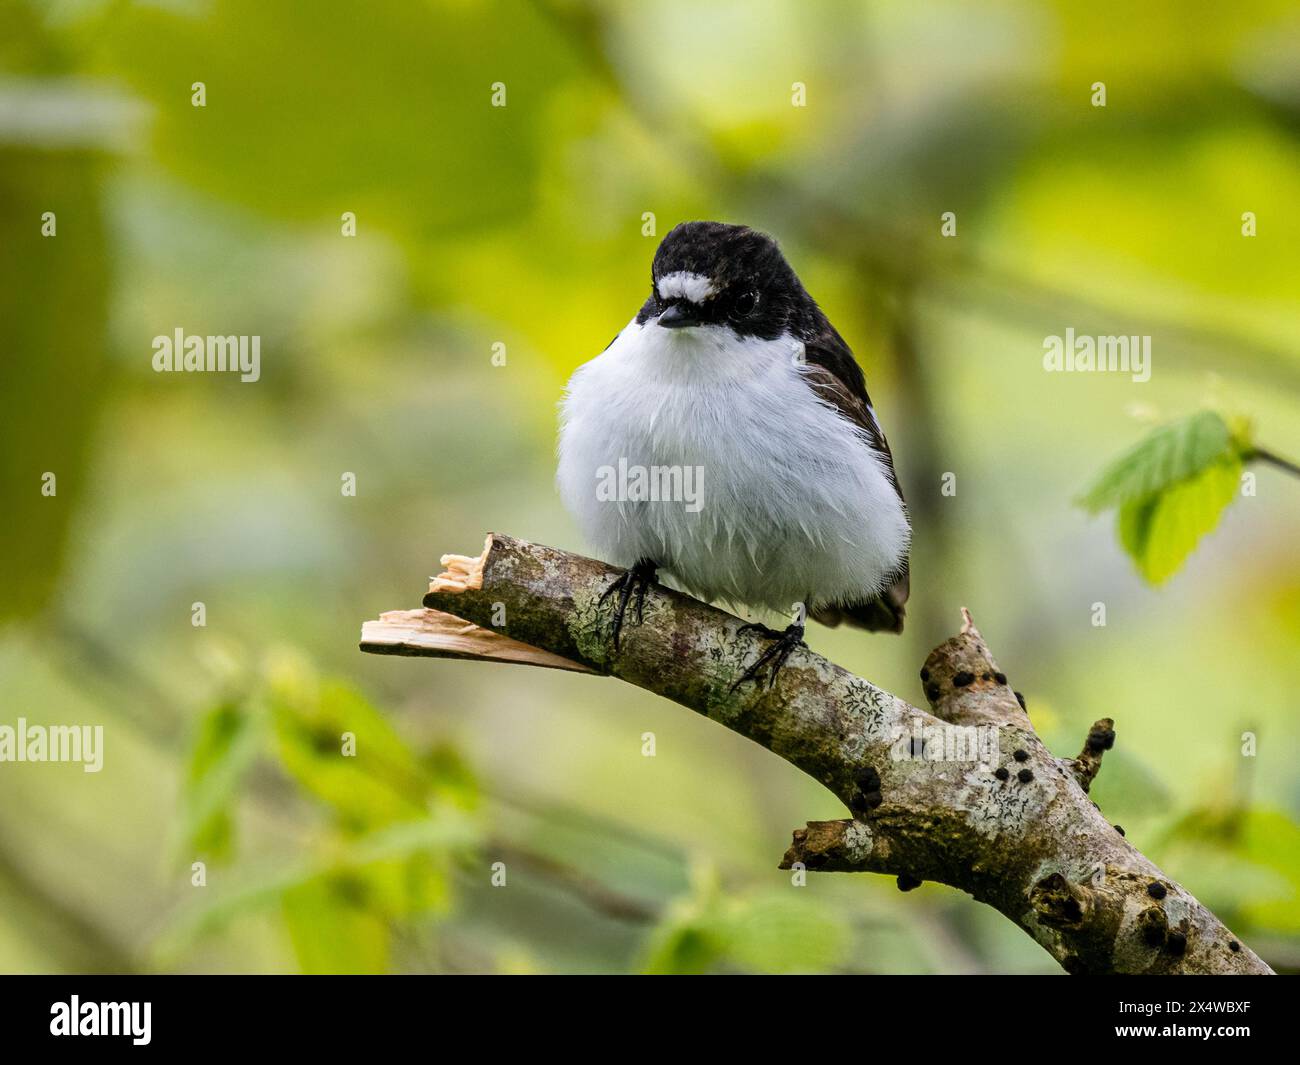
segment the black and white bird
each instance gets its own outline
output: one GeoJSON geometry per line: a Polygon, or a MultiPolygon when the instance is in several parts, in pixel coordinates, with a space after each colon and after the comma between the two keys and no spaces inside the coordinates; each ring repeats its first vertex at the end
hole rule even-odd
{"type": "Polygon", "coordinates": [[[639,621],[646,590],[664,570],[675,585],[706,600],[796,616],[783,634],[758,626],[774,640],[736,684],[768,674],[769,687],[791,652],[802,644],[805,615],[831,626],[846,622],[873,631],[901,632],[909,586],[910,523],[891,453],[851,350],[803,286],[772,237],[746,227],[714,222],[686,222],[665,236],[653,259],[651,296],[603,353],[574,372],[563,403],[557,480],[565,504],[601,557],[628,570],[605,594],[618,593],[612,623],[615,648],[633,595],[639,621]],[[696,473],[694,506],[644,490],[663,470],[696,473]],[[608,491],[612,470],[644,471],[639,491],[608,491]]]}

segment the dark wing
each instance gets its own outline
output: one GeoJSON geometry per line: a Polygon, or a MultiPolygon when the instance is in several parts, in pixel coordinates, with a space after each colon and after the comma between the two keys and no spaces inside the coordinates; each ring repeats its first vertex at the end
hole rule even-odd
{"type": "MultiPolygon", "coordinates": [[[[811,339],[804,340],[807,364],[814,369],[809,375],[809,382],[818,395],[861,429],[870,445],[882,459],[887,475],[901,501],[905,504],[886,437],[875,415],[866,386],[864,375],[847,344],[830,323],[823,317],[811,339]]],[[[825,608],[812,614],[815,620],[832,627],[844,622],[873,631],[902,632],[909,591],[908,560],[906,556],[879,596],[868,601],[825,608]]]]}
{"type": "Polygon", "coordinates": [[[838,409],[840,413],[863,430],[872,447],[882,458],[890,481],[902,501],[903,495],[897,479],[888,442],[874,412],[866,386],[864,375],[847,344],[829,322],[824,320],[822,326],[810,340],[805,341],[806,362],[816,370],[809,376],[810,383],[820,397],[838,409]]]}

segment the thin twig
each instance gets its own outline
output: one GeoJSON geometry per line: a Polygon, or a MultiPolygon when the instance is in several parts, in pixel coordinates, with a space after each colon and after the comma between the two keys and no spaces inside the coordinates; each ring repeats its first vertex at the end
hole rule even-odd
{"type": "Polygon", "coordinates": [[[1256,447],[1246,453],[1247,461],[1260,461],[1274,466],[1294,476],[1300,477],[1300,465],[1265,449],[1256,447]]]}

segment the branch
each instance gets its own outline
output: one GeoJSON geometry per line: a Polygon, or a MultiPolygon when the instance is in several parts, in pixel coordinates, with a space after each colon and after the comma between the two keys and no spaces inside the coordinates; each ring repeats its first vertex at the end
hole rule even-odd
{"type": "Polygon", "coordinates": [[[1088,792],[1092,781],[1100,770],[1102,757],[1105,751],[1112,748],[1115,741],[1114,721],[1108,717],[1095,722],[1090,730],[1081,753],[1074,759],[1066,762],[1067,768],[1072,772],[1083,792],[1088,792]]]}
{"type": "Polygon", "coordinates": [[[1259,461],[1273,466],[1294,476],[1300,477],[1300,465],[1266,449],[1255,447],[1245,454],[1246,461],[1259,461]]]}
{"type": "Polygon", "coordinates": [[[593,560],[493,533],[479,558],[448,555],[424,602],[427,611],[392,612],[363,626],[362,651],[523,663],[610,675],[677,702],[762,745],[816,779],[845,803],[853,819],[813,823],[795,833],[783,867],[800,861],[809,870],[876,872],[897,876],[903,889],[929,879],[962,889],[1022,927],[1071,973],[1271,973],[1271,969],[1189,893],[1157,868],[1108,823],[1086,792],[1114,735],[1110,720],[1098,722],[1078,759],[1056,759],[1045,747],[967,613],[962,631],[931,652],[920,674],[930,710],[919,709],[803,648],[791,657],[772,690],[731,686],[762,648],[761,637],[741,631],[741,619],[658,585],[646,597],[643,623],[629,628],[620,655],[613,655],[600,595],[620,571],[593,560]]]}

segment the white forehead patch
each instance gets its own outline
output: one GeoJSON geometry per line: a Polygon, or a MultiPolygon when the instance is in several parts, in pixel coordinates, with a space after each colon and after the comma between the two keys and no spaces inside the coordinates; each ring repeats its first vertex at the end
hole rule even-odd
{"type": "Polygon", "coordinates": [[[664,299],[683,298],[693,303],[699,304],[715,294],[715,290],[710,279],[702,275],[685,271],[677,271],[661,277],[657,286],[659,296],[664,299]]]}

